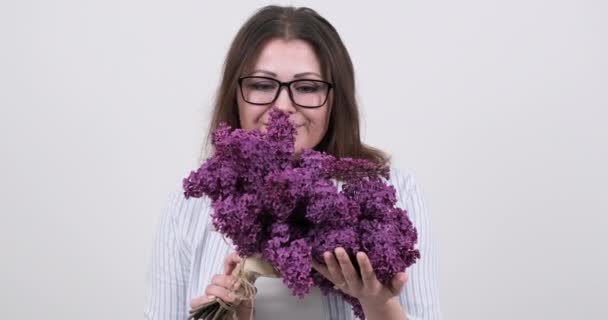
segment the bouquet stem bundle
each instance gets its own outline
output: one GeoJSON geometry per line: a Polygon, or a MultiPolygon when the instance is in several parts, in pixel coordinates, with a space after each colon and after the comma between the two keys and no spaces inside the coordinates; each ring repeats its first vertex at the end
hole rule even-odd
{"type": "MultiPolygon", "coordinates": [[[[260,277],[280,278],[280,273],[266,261],[259,255],[247,257],[242,260],[233,271],[232,274],[237,280],[241,284],[235,295],[239,301],[249,300],[253,300],[256,291],[255,286],[256,280],[260,277]]],[[[217,298],[191,310],[188,320],[209,320],[236,319],[238,305],[225,302],[217,298]]]]}

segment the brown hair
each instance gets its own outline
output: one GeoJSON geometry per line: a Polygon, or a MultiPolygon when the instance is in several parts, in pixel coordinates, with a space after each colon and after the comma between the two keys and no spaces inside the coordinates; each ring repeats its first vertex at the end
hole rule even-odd
{"type": "Polygon", "coordinates": [[[279,38],[287,40],[294,39],[304,40],[313,47],[320,61],[323,76],[334,85],[330,111],[328,128],[324,137],[314,149],[325,152],[339,158],[344,157],[362,158],[381,164],[389,164],[390,158],[379,149],[363,144],[360,138],[358,105],[355,96],[354,70],[349,54],[335,28],[314,10],[304,7],[297,8],[293,7],[267,6],[260,9],[244,23],[236,35],[228,52],[223,68],[223,76],[215,100],[213,114],[205,142],[207,146],[212,132],[222,121],[234,128],[240,128],[240,123],[236,95],[238,88],[237,79],[253,67],[260,50],[268,40],[279,38]]]}

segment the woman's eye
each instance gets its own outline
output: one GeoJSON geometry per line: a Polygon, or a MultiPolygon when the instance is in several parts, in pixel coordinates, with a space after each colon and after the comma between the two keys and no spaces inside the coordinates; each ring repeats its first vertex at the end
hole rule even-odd
{"type": "Polygon", "coordinates": [[[296,88],[298,92],[305,93],[315,93],[319,91],[319,87],[317,86],[299,86],[296,88]]]}
{"type": "Polygon", "coordinates": [[[267,83],[254,83],[250,85],[250,88],[254,90],[265,91],[270,91],[275,90],[276,85],[267,83]]]}

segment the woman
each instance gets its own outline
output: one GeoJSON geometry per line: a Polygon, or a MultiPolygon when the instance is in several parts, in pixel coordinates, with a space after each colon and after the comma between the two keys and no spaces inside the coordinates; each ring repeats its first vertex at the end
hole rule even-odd
{"type": "MultiPolygon", "coordinates": [[[[297,126],[296,154],[309,147],[338,157],[351,157],[368,159],[377,163],[388,164],[388,157],[379,150],[365,145],[360,140],[358,111],[355,96],[354,70],[348,53],[336,31],[330,23],[313,10],[306,8],[269,6],[261,9],[244,24],[234,39],[225,62],[223,75],[209,131],[215,130],[221,122],[227,122],[230,126],[247,130],[266,129],[270,111],[274,108],[286,111],[297,126]]],[[[218,297],[238,305],[238,319],[353,319],[350,306],[335,295],[322,296],[316,288],[301,301],[291,296],[279,280],[261,278],[256,282],[257,294],[253,301],[238,301],[232,293],[237,285],[230,274],[240,259],[220,235],[210,229],[210,202],[208,198],[184,199],[183,192],[177,191],[163,214],[148,274],[149,283],[145,313],[147,319],[187,319],[188,310],[218,297]]],[[[357,254],[363,275],[358,276],[342,247],[325,254],[325,264],[313,263],[314,268],[326,277],[345,293],[359,299],[368,319],[441,319],[437,290],[435,248],[430,236],[429,222],[424,202],[412,176],[392,169],[389,182],[396,187],[399,206],[407,211],[419,234],[418,248],[422,258],[405,272],[397,274],[390,285],[384,286],[376,278],[365,254],[357,254]]]]}

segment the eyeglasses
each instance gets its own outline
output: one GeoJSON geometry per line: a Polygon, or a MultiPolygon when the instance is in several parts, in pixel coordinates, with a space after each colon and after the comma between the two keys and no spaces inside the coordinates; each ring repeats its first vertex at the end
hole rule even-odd
{"type": "Polygon", "coordinates": [[[287,87],[289,96],[292,102],[301,107],[308,108],[317,108],[323,106],[327,100],[329,91],[334,86],[329,82],[320,80],[308,79],[299,79],[288,82],[282,82],[273,78],[257,76],[246,76],[238,79],[238,82],[243,100],[250,104],[259,105],[264,105],[272,103],[277,99],[283,86],[287,87]]]}

